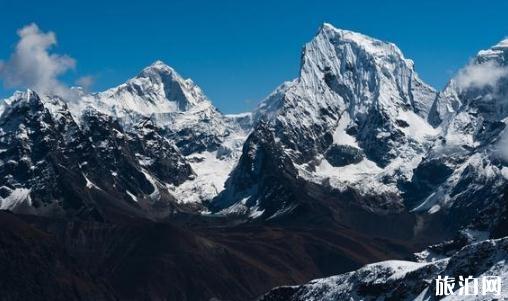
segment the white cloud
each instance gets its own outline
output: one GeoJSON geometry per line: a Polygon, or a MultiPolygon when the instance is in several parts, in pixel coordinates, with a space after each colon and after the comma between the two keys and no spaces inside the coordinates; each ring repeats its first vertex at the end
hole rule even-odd
{"type": "Polygon", "coordinates": [[[493,86],[502,78],[508,75],[508,68],[500,65],[493,61],[488,61],[481,64],[470,64],[461,70],[459,72],[455,80],[459,87],[463,89],[470,88],[482,88],[488,86],[493,86]]]}
{"type": "Polygon", "coordinates": [[[13,53],[7,61],[0,62],[0,78],[6,87],[11,88],[30,88],[39,93],[59,95],[63,96],[69,94],[69,89],[57,78],[61,75],[74,68],[77,62],[69,56],[50,53],[51,48],[57,43],[56,37],[53,32],[42,32],[36,24],[33,23],[18,30],[17,33],[20,38],[13,53]]]}
{"type": "Polygon", "coordinates": [[[499,139],[494,148],[494,153],[498,155],[501,159],[507,162],[508,162],[508,130],[506,127],[501,134],[499,139]]]}
{"type": "Polygon", "coordinates": [[[89,76],[83,76],[77,79],[75,83],[86,91],[88,91],[94,83],[95,80],[94,77],[87,75],[89,76]]]}

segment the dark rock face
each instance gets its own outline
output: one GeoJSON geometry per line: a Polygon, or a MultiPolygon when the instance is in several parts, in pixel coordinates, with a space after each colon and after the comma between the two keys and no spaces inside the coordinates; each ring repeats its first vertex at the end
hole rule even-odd
{"type": "Polygon", "coordinates": [[[423,159],[421,164],[414,170],[412,178],[410,182],[401,184],[401,186],[404,191],[404,195],[405,201],[409,208],[413,208],[418,202],[431,194],[434,189],[446,181],[446,179],[453,173],[453,166],[448,162],[449,158],[441,158],[437,159],[431,159],[429,160],[423,159]]]}
{"type": "Polygon", "coordinates": [[[180,185],[192,176],[193,172],[189,164],[185,159],[177,148],[166,139],[164,131],[156,127],[151,119],[146,119],[136,125],[132,133],[128,133],[128,142],[131,150],[142,165],[159,179],[166,183],[170,183],[176,185],[180,185]]]}
{"type": "Polygon", "coordinates": [[[492,230],[492,238],[500,238],[508,236],[508,189],[505,189],[503,196],[499,203],[499,207],[495,206],[495,205],[490,208],[486,208],[484,213],[481,214],[485,216],[479,220],[489,219],[494,213],[497,217],[495,224],[494,222],[495,226],[492,230]]]}
{"type": "Polygon", "coordinates": [[[193,171],[176,147],[160,134],[161,130],[157,128],[147,119],[134,127],[134,132],[126,132],[118,122],[93,110],[85,111],[80,122],[86,126],[78,125],[68,110],[66,103],[57,98],[42,100],[36,93],[30,92],[9,106],[0,117],[0,150],[0,159],[3,165],[0,169],[0,189],[2,193],[2,208],[28,213],[52,216],[79,216],[86,219],[107,219],[118,214],[145,216],[169,214],[175,206],[173,197],[164,191],[154,179],[177,185],[193,176],[193,171]],[[111,210],[119,212],[110,215],[111,210]],[[132,196],[138,196],[136,202],[132,196]],[[147,198],[150,194],[154,198],[147,198]]]}
{"type": "Polygon", "coordinates": [[[183,155],[188,155],[194,153],[198,153],[206,151],[212,152],[221,146],[221,142],[217,136],[204,132],[197,132],[196,129],[189,128],[187,129],[183,129],[179,131],[174,133],[170,133],[168,136],[172,141],[176,141],[176,145],[181,151],[183,155]]]}
{"type": "Polygon", "coordinates": [[[294,181],[296,172],[288,156],[281,156],[280,144],[275,143],[274,132],[261,122],[254,134],[250,136],[244,144],[242,156],[237,167],[226,183],[227,189],[217,197],[211,205],[213,209],[217,211],[230,206],[232,201],[239,197],[247,198],[246,202],[247,206],[254,206],[256,203],[266,209],[265,216],[270,216],[280,209],[279,204],[285,204],[289,206],[296,199],[294,181]]]}
{"type": "Polygon", "coordinates": [[[32,207],[29,203],[21,210],[31,212],[34,208],[42,210],[51,210],[62,211],[58,208],[78,208],[84,199],[77,193],[73,193],[72,188],[66,185],[66,181],[84,184],[84,179],[79,170],[80,159],[89,160],[93,165],[94,159],[92,146],[85,138],[68,112],[63,112],[55,120],[36,94],[28,94],[28,101],[21,101],[4,112],[1,118],[2,135],[0,139],[0,147],[7,151],[0,153],[0,161],[5,162],[0,171],[1,175],[0,184],[4,189],[6,198],[23,200],[22,196],[16,197],[24,187],[30,187],[32,207]],[[65,202],[64,197],[67,193],[73,201],[65,202]],[[62,134],[62,130],[66,130],[66,134],[62,134]]]}
{"type": "Polygon", "coordinates": [[[409,125],[406,121],[398,119],[397,118],[396,123],[397,125],[403,128],[405,128],[409,127],[409,125]]]}
{"type": "Polygon", "coordinates": [[[359,140],[359,144],[363,149],[367,158],[375,162],[381,167],[386,167],[396,156],[396,154],[390,151],[400,145],[408,144],[409,142],[407,138],[400,130],[392,126],[385,114],[374,109],[372,109],[366,117],[364,122],[359,127],[359,132],[356,137],[359,140]],[[380,135],[380,133],[389,133],[385,135],[380,135]]]}
{"type": "Polygon", "coordinates": [[[352,164],[358,163],[363,160],[364,156],[363,151],[357,148],[347,145],[333,145],[325,152],[325,157],[330,164],[335,167],[340,167],[352,164]]]}

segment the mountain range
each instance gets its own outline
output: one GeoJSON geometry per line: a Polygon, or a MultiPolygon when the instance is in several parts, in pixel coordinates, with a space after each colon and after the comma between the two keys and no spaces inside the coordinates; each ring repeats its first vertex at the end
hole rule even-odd
{"type": "Polygon", "coordinates": [[[281,84],[251,112],[233,115],[222,114],[191,79],[185,79],[160,60],[142,70],[137,76],[116,87],[93,94],[74,87],[69,95],[43,95],[31,90],[16,93],[0,103],[0,189],[1,229],[0,290],[6,292],[6,300],[55,300],[56,291],[62,291],[61,300],[243,300],[407,300],[434,300],[432,281],[441,274],[501,275],[506,281],[507,223],[508,136],[505,130],[508,114],[508,39],[480,52],[439,92],[419,79],[412,60],[405,58],[398,46],[324,23],[302,50],[299,77],[281,84]]]}

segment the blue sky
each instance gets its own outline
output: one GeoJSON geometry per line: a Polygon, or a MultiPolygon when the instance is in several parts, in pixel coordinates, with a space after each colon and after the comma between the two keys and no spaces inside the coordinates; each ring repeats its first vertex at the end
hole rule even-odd
{"type": "MultiPolygon", "coordinates": [[[[328,22],[337,27],[361,32],[374,37],[396,43],[407,57],[415,61],[417,71],[424,80],[437,88],[443,87],[451,75],[480,49],[489,47],[508,35],[508,1],[383,1],[257,1],[50,1],[22,1],[0,0],[0,59],[7,60],[18,40],[16,30],[35,21],[42,31],[54,31],[59,44],[51,50],[56,53],[69,55],[76,60],[76,68],[63,75],[62,80],[71,85],[79,76],[90,75],[96,80],[91,90],[99,91],[116,85],[137,74],[140,69],[158,59],[165,61],[185,77],[191,77],[204,91],[219,109],[226,113],[239,112],[252,109],[255,104],[281,83],[297,76],[302,45],[313,37],[321,23],[328,22]]],[[[0,97],[8,96],[12,90],[0,86],[0,97]]]]}

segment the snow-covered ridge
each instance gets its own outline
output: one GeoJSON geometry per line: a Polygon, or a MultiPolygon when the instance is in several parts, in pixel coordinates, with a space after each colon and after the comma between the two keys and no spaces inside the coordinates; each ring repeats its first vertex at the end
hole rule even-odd
{"type": "MultiPolygon", "coordinates": [[[[258,301],[272,301],[276,300],[299,301],[371,300],[399,300],[410,301],[437,300],[435,283],[438,276],[457,277],[453,295],[445,297],[439,300],[502,300],[508,297],[508,267],[505,262],[508,255],[508,238],[489,240],[467,246],[450,257],[431,262],[387,261],[368,265],[358,270],[348,273],[331,277],[313,280],[306,284],[299,286],[276,288],[261,297],[258,301]],[[502,286],[500,296],[492,293],[465,296],[458,293],[458,276],[481,278],[487,276],[497,276],[501,278],[502,286]]],[[[482,288],[480,282],[479,293],[482,288]]]]}
{"type": "MultiPolygon", "coordinates": [[[[508,113],[508,68],[506,39],[488,49],[480,51],[474,58],[451,79],[449,83],[436,99],[428,120],[440,129],[440,138],[430,150],[421,166],[433,166],[437,169],[444,168],[449,175],[438,183],[415,209],[432,213],[445,209],[452,210],[465,206],[479,208],[476,210],[499,210],[500,199],[507,184],[503,172],[507,164],[505,136],[508,113]]],[[[479,214],[476,219],[477,224],[488,229],[495,222],[495,218],[490,220],[479,214]]],[[[414,182],[420,182],[419,178],[414,182]]]]}
{"type": "Polygon", "coordinates": [[[385,42],[368,36],[361,33],[343,29],[339,29],[328,23],[324,23],[321,27],[318,34],[331,34],[336,36],[336,39],[340,40],[343,43],[351,43],[355,44],[359,47],[373,55],[374,57],[385,58],[389,57],[395,54],[405,62],[407,63],[408,67],[412,68],[414,64],[412,60],[406,59],[404,57],[401,50],[394,44],[385,42]]]}
{"type": "MultiPolygon", "coordinates": [[[[358,33],[334,28],[329,24],[323,24],[313,39],[305,45],[302,56],[300,74],[297,79],[282,84],[261,103],[254,114],[254,120],[257,124],[266,122],[273,131],[275,141],[291,159],[300,176],[314,183],[329,183],[335,188],[341,190],[353,187],[357,192],[367,195],[384,194],[401,195],[396,185],[399,180],[405,181],[411,178],[412,171],[418,164],[426,150],[431,146],[438,133],[426,120],[437,92],[418,78],[411,60],[406,59],[395,45],[377,40],[358,33]]],[[[258,184],[254,178],[251,188],[230,187],[231,191],[239,192],[237,202],[245,202],[247,191],[251,191],[247,201],[256,208],[260,206],[255,199],[264,198],[256,194],[258,184]]],[[[244,180],[238,180],[238,186],[244,186],[244,180]]],[[[272,154],[276,157],[282,154],[272,154]]]]}
{"type": "Polygon", "coordinates": [[[367,210],[377,212],[376,206],[411,212],[417,215],[449,215],[450,229],[493,229],[503,209],[502,198],[507,185],[506,172],[508,159],[506,126],[508,115],[508,68],[506,40],[478,54],[450,83],[442,92],[438,93],[418,77],[411,60],[405,58],[397,46],[357,33],[335,28],[329,24],[324,24],[313,39],[305,45],[302,56],[300,74],[297,79],[282,84],[261,103],[254,114],[254,132],[247,141],[242,158],[222,197],[216,200],[216,205],[224,212],[239,211],[236,213],[264,212],[261,218],[271,218],[294,207],[290,199],[273,196],[272,191],[284,191],[287,182],[304,180],[338,192],[354,191],[362,199],[374,198],[378,201],[368,204],[367,210]],[[264,182],[262,175],[273,172],[273,164],[283,176],[297,172],[291,180],[264,182]],[[497,212],[496,217],[488,218],[474,212],[497,212]],[[260,170],[264,165],[272,166],[270,170],[260,170]],[[284,163],[277,162],[282,157],[284,163]]]}
{"type": "MultiPolygon", "coordinates": [[[[475,75],[485,67],[495,66],[497,75],[480,88],[478,81],[454,78],[446,89],[439,94],[419,78],[412,63],[395,45],[354,32],[335,28],[329,24],[323,24],[313,39],[304,46],[299,77],[280,86],[263,101],[253,113],[225,115],[218,111],[195,83],[179,75],[174,69],[159,61],[143,69],[137,76],[118,86],[99,93],[89,94],[77,89],[78,99],[61,99],[57,97],[40,97],[41,105],[57,120],[68,120],[67,128],[76,124],[84,132],[90,119],[108,123],[115,137],[137,137],[142,140],[146,135],[159,134],[153,145],[165,145],[171,156],[157,159],[141,151],[135,153],[136,164],[149,171],[150,164],[189,166],[193,171],[171,182],[149,175],[179,203],[200,203],[211,200],[227,190],[215,204],[220,210],[242,203],[265,215],[250,215],[262,218],[292,209],[294,204],[269,205],[277,212],[265,211],[260,199],[269,202],[274,198],[271,185],[280,185],[271,181],[265,183],[262,176],[271,173],[276,169],[284,175],[338,192],[352,191],[361,198],[381,199],[386,210],[422,212],[433,214],[441,210],[450,210],[464,202],[468,203],[480,190],[488,200],[499,195],[505,184],[506,159],[502,157],[508,104],[506,100],[506,82],[505,41],[478,55],[471,63],[472,68],[465,75],[475,75]],[[153,129],[144,133],[139,129],[148,119],[153,129]],[[440,177],[428,176],[438,171],[444,174],[440,177]],[[463,82],[474,83],[472,87],[464,88],[463,82]],[[457,193],[465,184],[467,193],[457,193]],[[475,185],[466,186],[472,178],[475,185]],[[489,149],[494,144],[496,152],[489,149]]],[[[0,114],[10,107],[35,91],[16,94],[1,105],[0,114]]],[[[104,138],[98,148],[114,149],[104,138]]],[[[377,202],[370,202],[367,209],[376,212],[377,202]]],[[[30,128],[19,132],[29,137],[30,128]]]]}
{"type": "Polygon", "coordinates": [[[122,124],[128,127],[140,118],[151,118],[157,126],[171,131],[168,138],[176,144],[187,158],[195,173],[195,178],[188,181],[180,187],[168,186],[173,190],[178,201],[185,203],[199,203],[212,198],[222,190],[229,172],[235,163],[246,135],[250,129],[251,123],[250,114],[234,116],[225,116],[216,109],[198,86],[190,79],[184,79],[172,68],[161,61],[156,62],[142,70],[138,76],[117,87],[84,98],[84,103],[106,114],[111,115],[120,120],[122,124]]]}
{"type": "Polygon", "coordinates": [[[214,109],[210,102],[200,89],[192,80],[183,78],[172,68],[160,61],[156,62],[142,70],[137,76],[118,86],[105,91],[81,97],[78,101],[72,102],[70,106],[73,114],[79,116],[85,107],[89,106],[105,114],[112,115],[121,120],[127,124],[135,122],[136,116],[147,117],[151,116],[176,114],[192,110],[199,112],[213,111],[214,109]]]}
{"type": "Polygon", "coordinates": [[[413,62],[403,56],[401,50],[392,43],[385,42],[354,32],[335,28],[329,24],[324,24],[314,39],[305,45],[300,78],[309,87],[314,88],[323,83],[324,76],[328,77],[327,81],[331,84],[335,82],[340,85],[333,92],[340,92],[336,90],[342,87],[359,90],[358,92],[352,91],[341,97],[359,94],[355,99],[349,99],[349,111],[355,114],[359,112],[365,113],[370,107],[379,105],[386,107],[388,112],[395,112],[397,105],[407,105],[420,115],[425,116],[429,110],[436,93],[434,89],[420,80],[413,68],[413,62]],[[397,97],[396,92],[402,94],[397,97]]]}
{"type": "MultiPolygon", "coordinates": [[[[125,191],[120,191],[128,202],[133,200],[154,199],[153,194],[159,190],[156,199],[171,199],[178,204],[194,203],[196,207],[202,207],[202,202],[211,199],[222,190],[229,172],[235,164],[252,123],[251,114],[225,116],[214,107],[198,86],[189,79],[184,79],[173,69],[162,62],[158,61],[144,69],[137,76],[118,86],[99,93],[87,94],[75,87],[75,97],[64,99],[54,96],[40,96],[34,91],[18,92],[0,104],[0,130],[5,134],[13,129],[3,128],[14,115],[3,113],[16,111],[19,117],[20,134],[36,147],[34,132],[39,130],[31,127],[47,127],[49,131],[57,131],[70,143],[83,135],[94,134],[89,139],[94,148],[93,152],[100,152],[99,156],[111,157],[112,164],[121,164],[115,153],[115,144],[128,142],[134,152],[136,175],[121,174],[116,170],[122,166],[111,167],[111,173],[116,177],[124,176],[137,178],[143,173],[144,182],[156,189],[145,196],[141,195],[139,189],[127,185],[125,191]],[[53,123],[58,123],[62,120],[69,124],[54,130],[53,123]]],[[[4,205],[20,203],[24,200],[10,201],[18,186],[28,191],[37,176],[34,172],[32,180],[9,180],[6,187],[4,205]]],[[[95,179],[83,172],[83,185],[88,189],[99,188],[103,191],[107,181],[95,179]]],[[[6,177],[17,177],[11,170],[5,169],[6,177]]],[[[3,156],[15,159],[13,152],[3,152],[3,156]]],[[[25,156],[29,158],[34,156],[30,149],[25,156]]],[[[10,141],[11,136],[4,136],[1,141],[10,141]]],[[[60,200],[55,199],[44,202],[56,203],[60,200]]],[[[31,192],[24,194],[29,201],[31,192]]],[[[86,165],[76,162],[80,169],[86,165]]],[[[124,189],[115,183],[115,189],[124,189]]],[[[40,206],[40,202],[35,202],[36,206],[40,206]]],[[[138,202],[142,207],[144,202],[138,202]]]]}

